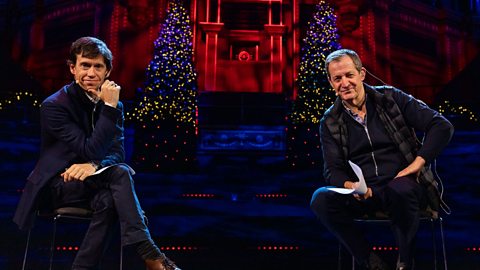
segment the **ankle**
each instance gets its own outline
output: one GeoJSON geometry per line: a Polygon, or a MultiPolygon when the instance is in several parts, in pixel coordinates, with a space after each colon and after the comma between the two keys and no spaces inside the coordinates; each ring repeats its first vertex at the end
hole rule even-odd
{"type": "Polygon", "coordinates": [[[136,250],[137,252],[143,260],[147,260],[148,259],[153,260],[161,258],[165,257],[164,256],[164,255],[156,245],[153,241],[154,240],[148,239],[150,240],[145,240],[141,242],[139,242],[136,246],[136,250]]]}

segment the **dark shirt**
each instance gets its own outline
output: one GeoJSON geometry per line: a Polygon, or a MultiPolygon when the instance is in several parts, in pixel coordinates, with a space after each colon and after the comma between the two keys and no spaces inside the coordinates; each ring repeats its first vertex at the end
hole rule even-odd
{"type": "Polygon", "coordinates": [[[346,120],[349,137],[349,152],[350,160],[361,167],[368,186],[379,186],[391,179],[402,169],[408,165],[405,159],[399,151],[398,148],[388,135],[374,107],[373,101],[367,95],[367,103],[366,101],[367,113],[364,120],[365,126],[352,117],[350,113],[346,113],[345,122],[346,120]]]}

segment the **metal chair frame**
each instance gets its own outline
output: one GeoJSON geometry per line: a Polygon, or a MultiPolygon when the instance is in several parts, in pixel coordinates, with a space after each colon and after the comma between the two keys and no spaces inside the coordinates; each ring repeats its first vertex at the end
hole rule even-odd
{"type": "MultiPolygon", "coordinates": [[[[432,235],[433,256],[434,262],[434,269],[437,270],[438,269],[437,256],[437,248],[436,237],[435,222],[439,223],[441,242],[443,257],[443,262],[444,270],[448,270],[447,261],[445,242],[443,227],[443,221],[442,217],[432,213],[431,211],[421,211],[420,221],[429,221],[431,225],[432,235]]],[[[355,222],[364,223],[384,223],[391,222],[387,214],[383,212],[378,212],[372,217],[365,217],[354,219],[355,222]]],[[[339,270],[341,270],[342,265],[341,264],[342,260],[341,259],[342,244],[340,242],[339,244],[338,261],[337,265],[339,270]]],[[[352,269],[355,270],[355,259],[352,254],[352,269]]]]}
{"type": "MultiPolygon", "coordinates": [[[[64,207],[56,209],[51,213],[46,214],[42,213],[37,214],[40,216],[53,217],[53,228],[51,241],[50,246],[49,266],[49,270],[53,270],[53,259],[55,248],[55,242],[57,226],[57,222],[62,219],[83,220],[91,220],[93,213],[91,210],[83,208],[73,207],[64,207]]],[[[26,268],[27,259],[31,233],[31,228],[28,232],[27,239],[23,261],[22,270],[25,270],[26,268]]],[[[123,249],[121,246],[120,251],[120,270],[124,269],[123,268],[123,249]]]]}

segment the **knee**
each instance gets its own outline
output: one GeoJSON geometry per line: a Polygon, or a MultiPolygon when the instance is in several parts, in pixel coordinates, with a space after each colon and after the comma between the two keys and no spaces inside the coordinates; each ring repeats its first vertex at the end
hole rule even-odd
{"type": "Polygon", "coordinates": [[[127,176],[128,177],[130,177],[130,170],[127,166],[122,164],[118,164],[110,168],[110,170],[112,170],[111,174],[114,176],[119,178],[127,176]]]}
{"type": "Polygon", "coordinates": [[[415,198],[419,199],[419,196],[421,196],[421,188],[420,184],[416,182],[416,180],[412,177],[402,177],[393,180],[387,185],[387,189],[388,197],[394,201],[402,201],[405,199],[411,199],[415,198]]]}
{"type": "Polygon", "coordinates": [[[110,168],[111,172],[110,171],[111,182],[120,183],[126,182],[127,184],[132,183],[133,183],[133,180],[131,176],[130,169],[126,165],[120,164],[110,168]]]}
{"type": "Polygon", "coordinates": [[[324,210],[327,203],[328,197],[330,193],[327,188],[323,187],[318,189],[313,193],[311,200],[310,205],[311,210],[315,213],[317,217],[321,216],[322,210],[324,210]]]}

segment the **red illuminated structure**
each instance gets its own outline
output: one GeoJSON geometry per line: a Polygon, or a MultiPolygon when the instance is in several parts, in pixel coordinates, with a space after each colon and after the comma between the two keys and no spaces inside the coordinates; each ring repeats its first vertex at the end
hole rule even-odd
{"type": "MultiPolygon", "coordinates": [[[[358,50],[368,70],[385,82],[406,90],[429,103],[438,91],[471,61],[479,51],[480,29],[478,1],[401,0],[391,1],[343,0],[328,0],[337,12],[341,46],[358,50]]],[[[307,0],[273,0],[265,1],[243,0],[192,0],[186,2],[192,19],[194,35],[195,62],[198,75],[200,92],[228,92],[279,93],[293,99],[296,95],[294,83],[298,71],[300,47],[306,24],[317,1],[307,0]]],[[[153,53],[153,42],[157,37],[159,28],[168,4],[168,0],[134,0],[112,1],[47,1],[18,1],[17,5],[7,1],[2,8],[7,16],[2,23],[9,57],[19,64],[35,79],[40,82],[46,92],[52,92],[71,78],[62,64],[70,43],[79,36],[86,35],[98,36],[108,43],[116,57],[112,76],[122,84],[125,97],[133,97],[136,89],[142,86],[144,71],[153,53]]]]}

